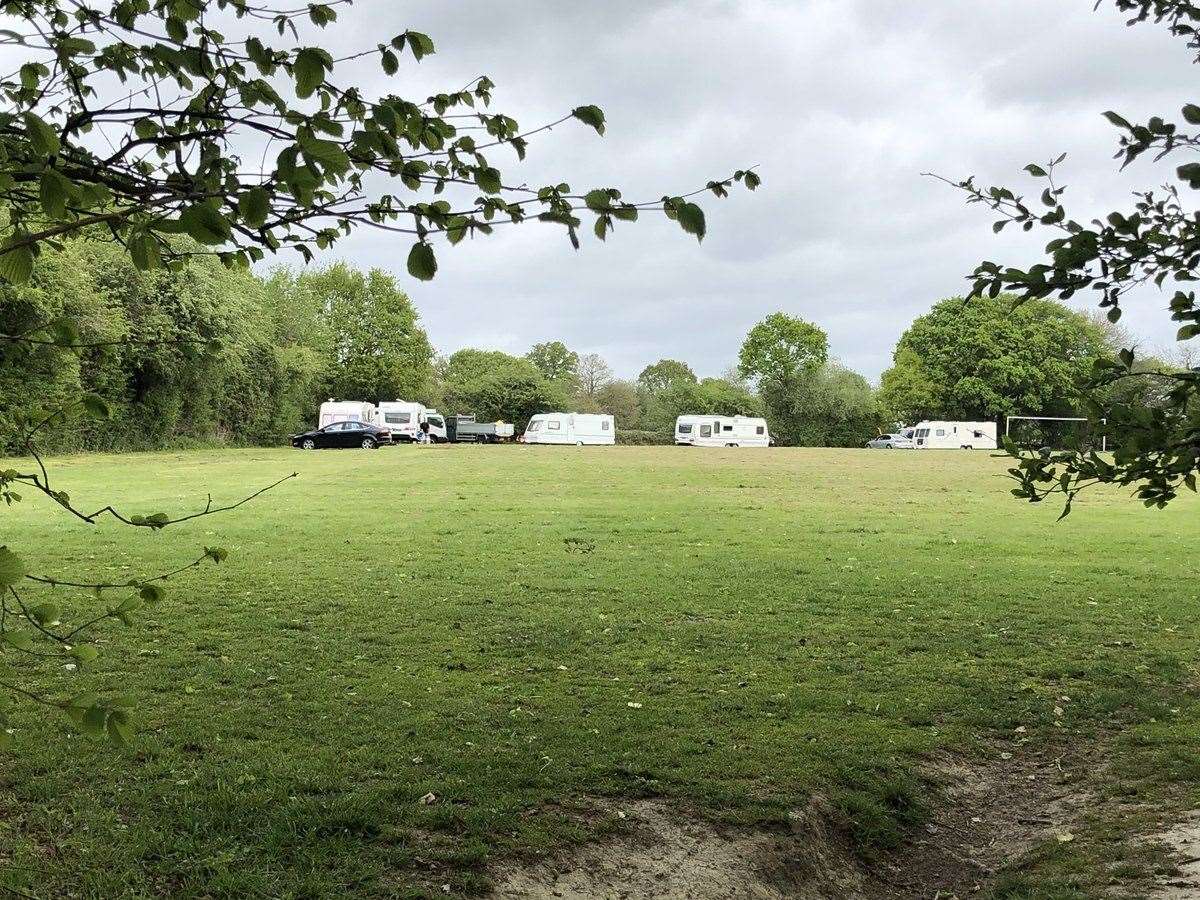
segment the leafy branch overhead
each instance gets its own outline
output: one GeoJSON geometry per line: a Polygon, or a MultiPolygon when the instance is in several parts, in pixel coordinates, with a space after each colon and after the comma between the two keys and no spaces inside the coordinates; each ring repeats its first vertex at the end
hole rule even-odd
{"type": "Polygon", "coordinates": [[[595,105],[580,105],[553,122],[524,130],[512,117],[490,109],[494,84],[486,76],[422,99],[392,93],[368,98],[357,85],[337,80],[340,64],[373,58],[388,78],[436,51],[431,37],[411,29],[357,53],[335,58],[313,32],[333,25],[350,0],[316,3],[297,9],[277,9],[243,0],[0,0],[0,10],[25,27],[0,33],[0,43],[24,58],[19,68],[0,81],[10,109],[0,115],[0,201],[10,213],[0,259],[0,277],[16,284],[29,278],[39,248],[85,229],[101,229],[123,244],[139,269],[177,264],[193,253],[213,253],[229,264],[249,264],[288,247],[306,259],[362,225],[413,236],[407,271],[425,281],[438,271],[434,241],[444,237],[450,243],[531,219],[558,224],[576,247],[583,214],[592,216],[598,238],[649,209],[662,212],[700,240],[706,232],[705,217],[693,198],[706,190],[721,198],[736,181],[754,190],[760,176],[744,169],[687,194],[629,203],[615,187],[575,192],[566,181],[537,188],[507,182],[493,156],[505,150],[523,159],[534,136],[571,121],[605,134],[605,113],[595,105]],[[186,234],[203,247],[186,249],[174,237],[186,234]]]}
{"type": "MultiPolygon", "coordinates": [[[[1022,269],[985,260],[972,274],[974,297],[1016,293],[1019,302],[1050,297],[1066,300],[1083,291],[1092,291],[1110,323],[1118,323],[1129,292],[1143,286],[1174,289],[1168,304],[1180,343],[1200,338],[1200,304],[1192,286],[1200,277],[1200,215],[1186,191],[1200,190],[1200,164],[1185,161],[1175,169],[1178,182],[1134,193],[1133,206],[1085,223],[1070,218],[1063,201],[1066,190],[1055,175],[1066,158],[1064,154],[1045,164],[1032,163],[1024,169],[1039,185],[1030,197],[1002,186],[983,187],[970,177],[955,184],[972,204],[983,204],[999,215],[992,228],[998,233],[1011,224],[1026,231],[1048,229],[1054,237],[1045,245],[1046,260],[1022,269]]],[[[1092,450],[1023,452],[1014,446],[1007,448],[1019,461],[1010,472],[1019,483],[1012,493],[1035,503],[1055,494],[1065,497],[1065,515],[1080,490],[1097,483],[1131,486],[1147,506],[1163,506],[1185,487],[1195,492],[1200,465],[1200,368],[1149,368],[1139,365],[1134,348],[1126,348],[1114,359],[1099,359],[1083,387],[1089,399],[1089,415],[1103,426],[1115,451],[1111,459],[1092,450]],[[1101,401],[1106,388],[1127,380],[1156,383],[1157,403],[1101,401]]],[[[1180,150],[1200,149],[1200,132],[1188,127],[1200,125],[1200,104],[1188,103],[1181,110],[1182,125],[1154,116],[1141,125],[1112,110],[1103,114],[1120,133],[1115,157],[1123,170],[1149,152],[1158,162],[1180,150]]],[[[1159,21],[1200,53],[1200,5],[1182,0],[1114,0],[1116,8],[1133,14],[1128,24],[1159,21]]]]}

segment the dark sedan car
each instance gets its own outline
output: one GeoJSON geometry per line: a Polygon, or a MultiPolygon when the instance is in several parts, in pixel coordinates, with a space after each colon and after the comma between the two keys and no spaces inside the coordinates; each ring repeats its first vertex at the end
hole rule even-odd
{"type": "Polygon", "coordinates": [[[355,421],[344,421],[332,423],[321,428],[293,436],[292,445],[300,449],[311,450],[325,448],[353,448],[374,449],[383,444],[393,444],[392,436],[389,429],[372,424],[355,421]]]}

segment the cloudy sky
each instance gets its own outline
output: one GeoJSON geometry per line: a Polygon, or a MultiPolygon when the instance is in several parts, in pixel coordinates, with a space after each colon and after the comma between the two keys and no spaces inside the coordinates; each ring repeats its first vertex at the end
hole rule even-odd
{"type": "MultiPolygon", "coordinates": [[[[533,140],[526,163],[503,159],[509,182],[569,182],[573,188],[619,186],[630,200],[683,192],[752,164],[764,178],[760,191],[704,200],[710,231],[702,245],[658,217],[620,228],[604,245],[591,239],[576,253],[557,227],[533,224],[440,251],[440,276],[431,284],[412,283],[403,272],[409,242],[384,233],[359,232],[334,251],[343,259],[400,273],[439,351],[475,345],[521,353],[535,342],[560,338],[578,352],[600,352],[620,375],[634,377],[644,364],[665,356],[687,360],[701,375],[719,374],[733,362],[746,330],[776,309],[811,320],[829,332],[832,354],[874,380],[889,363],[894,343],[909,322],[938,299],[963,291],[965,274],[982,258],[1018,264],[1031,262],[1047,237],[992,236],[990,216],[923,171],[1020,186],[1022,165],[1069,153],[1063,172],[1073,217],[1083,219],[1128,203],[1129,190],[1158,185],[1162,172],[1145,163],[1119,177],[1112,159],[1116,135],[1100,113],[1111,107],[1133,118],[1177,114],[1196,78],[1189,51],[1160,27],[1124,28],[1122,14],[1087,0],[607,0],[600,2],[453,0],[358,0],[328,36],[331,50],[361,48],[410,27],[432,35],[439,51],[418,66],[407,59],[398,77],[408,97],[460,86],[481,73],[498,83],[494,105],[528,127],[554,119],[583,102],[606,110],[609,134],[602,139],[581,124],[564,125],[533,140]]],[[[1173,332],[1156,291],[1129,305],[1125,321],[1150,346],[1167,345],[1173,332]]],[[[378,93],[386,85],[375,64],[353,74],[378,93]]]]}

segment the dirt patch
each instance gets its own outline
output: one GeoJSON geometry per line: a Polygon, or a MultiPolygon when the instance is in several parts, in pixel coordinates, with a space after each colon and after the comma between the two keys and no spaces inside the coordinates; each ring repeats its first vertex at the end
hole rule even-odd
{"type": "Polygon", "coordinates": [[[849,851],[826,829],[827,814],[818,801],[791,816],[791,832],[725,826],[712,823],[680,805],[663,800],[645,800],[605,805],[626,827],[611,840],[589,844],[530,866],[509,868],[495,875],[495,896],[505,898],[563,898],[567,900],[596,900],[612,898],[669,898],[673,900],[768,900],[866,897],[864,876],[849,851]]]}
{"type": "Polygon", "coordinates": [[[1158,875],[1149,895],[1157,900],[1193,900],[1200,895],[1200,811],[1194,811],[1173,827],[1152,835],[1152,842],[1166,846],[1173,856],[1174,869],[1171,873],[1158,875]]]}
{"type": "Polygon", "coordinates": [[[1103,765],[1096,753],[1068,753],[1018,740],[992,750],[983,759],[944,755],[928,761],[923,771],[934,787],[932,819],[903,849],[878,865],[875,874],[886,882],[895,897],[964,896],[987,887],[1000,868],[1046,840],[1074,841],[1073,829],[1094,799],[1090,781],[1103,765]]]}
{"type": "MultiPolygon", "coordinates": [[[[524,865],[513,863],[493,873],[496,897],[580,900],[639,898],[778,900],[785,898],[965,898],[988,887],[1001,867],[1045,840],[1074,840],[1072,830],[1093,798],[1088,781],[1101,766],[1096,756],[1069,755],[1028,744],[1021,738],[981,759],[946,755],[930,760],[924,771],[934,793],[932,818],[906,845],[866,866],[847,843],[845,822],[818,797],[790,815],[790,830],[723,826],[676,802],[663,799],[630,801],[587,801],[598,814],[617,816],[618,834],[524,865]]],[[[1188,834],[1191,857],[1200,856],[1200,816],[1188,834]]],[[[1172,900],[1193,894],[1163,894],[1172,900]]],[[[1200,885],[1200,859],[1194,875],[1200,885]]]]}

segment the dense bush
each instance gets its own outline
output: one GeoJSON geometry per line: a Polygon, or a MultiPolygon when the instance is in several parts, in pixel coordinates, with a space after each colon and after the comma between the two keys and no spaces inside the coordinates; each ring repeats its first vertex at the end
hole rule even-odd
{"type": "Polygon", "coordinates": [[[644,430],[618,429],[616,433],[616,440],[618,444],[631,445],[671,445],[675,444],[673,432],[648,431],[644,430]]]}

